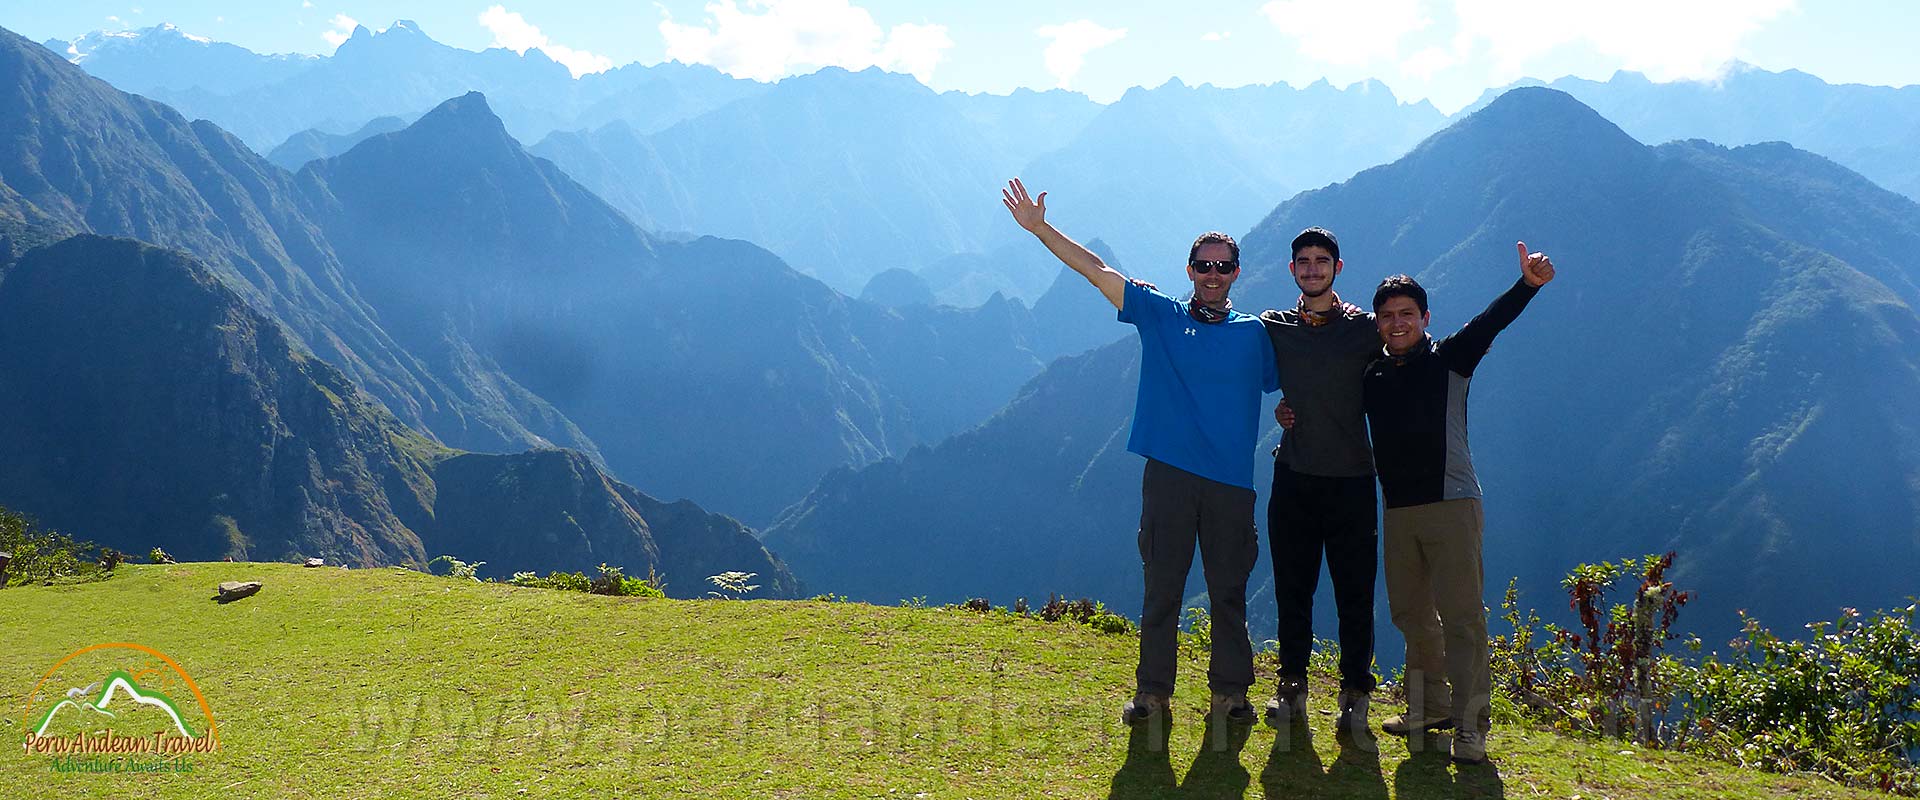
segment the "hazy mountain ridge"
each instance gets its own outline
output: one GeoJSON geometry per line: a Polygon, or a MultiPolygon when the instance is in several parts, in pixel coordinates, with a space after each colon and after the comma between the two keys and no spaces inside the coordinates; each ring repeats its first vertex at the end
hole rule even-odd
{"type": "Polygon", "coordinates": [[[460,342],[581,424],[617,474],[667,494],[692,497],[750,519],[768,519],[835,465],[864,463],[949,434],[989,415],[1043,364],[1027,349],[1029,318],[1022,306],[892,312],[844,297],[749,244],[705,238],[686,243],[656,241],[548,162],[522,151],[477,93],[449,101],[404,131],[372,137],[340,157],[312,163],[302,174],[344,256],[350,278],[400,339],[425,356],[441,342],[460,342]]]}
{"type": "Polygon", "coordinates": [[[647,136],[623,124],[584,133],[555,133],[530,150],[551,159],[648,228],[696,231],[757,242],[841,292],[855,295],[871,276],[889,267],[919,268],[949,254],[984,249],[981,234],[995,230],[1000,212],[983,192],[1017,165],[988,146],[988,137],[948,101],[910,77],[870,69],[857,73],[830,68],[781,81],[770,89],[647,136]]]}
{"type": "Polygon", "coordinates": [[[486,92],[517,137],[530,141],[556,129],[577,129],[623,120],[647,132],[761,90],[764,84],[728,77],[707,66],[672,63],[650,66],[636,64],[576,78],[536,47],[521,54],[498,48],[477,52],[448,46],[432,39],[413,21],[399,20],[379,32],[359,25],[334,53],[326,56],[274,56],[187,34],[169,25],[131,31],[96,31],[70,42],[50,41],[46,46],[126,91],[144,94],[181,110],[190,117],[210,119],[264,153],[307,129],[349,131],[381,116],[416,116],[450,97],[473,91],[486,92]]]}
{"type": "Polygon", "coordinates": [[[760,572],[768,596],[794,597],[800,584],[742,525],[685,503],[664,504],[610,478],[583,455],[565,450],[505,455],[467,454],[441,447],[410,430],[328,364],[304,355],[275,322],[253,309],[187,255],[126,240],[81,235],[30,253],[10,270],[0,294],[0,449],[33,457],[0,459],[0,504],[34,515],[44,524],[135,553],[159,546],[186,560],[278,560],[315,555],[348,565],[420,564],[445,552],[501,570],[578,570],[606,561],[643,576],[650,568],[681,576],[680,595],[699,596],[698,578],[732,569],[760,572]]]}
{"type": "Polygon", "coordinates": [[[169,23],[140,29],[115,31],[97,30],[69,40],[49,40],[42,45],[125,91],[138,94],[199,89],[214,92],[228,93],[277,82],[319,64],[321,57],[297,54],[259,54],[240,46],[188,33],[169,23]]]}
{"type": "Polygon", "coordinates": [[[494,452],[559,443],[610,461],[617,474],[670,496],[687,496],[751,519],[768,519],[835,465],[864,463],[984,419],[1041,363],[1025,350],[1024,312],[984,316],[956,311],[909,318],[849,301],[752,246],[710,240],[658,244],[547,162],[527,156],[477,94],[403,131],[371,137],[349,152],[292,176],[261,160],[209,122],[182,127],[169,108],[111,90],[36,46],[9,49],[20,56],[17,169],[7,173],[0,196],[20,196],[0,216],[21,248],[83,230],[154,238],[205,257],[223,279],[396,411],[403,421],[455,447],[494,452]],[[864,322],[866,335],[941,342],[966,365],[891,348],[879,363],[852,329],[851,319],[876,315],[894,322],[864,322]],[[121,178],[99,183],[37,173],[46,146],[121,178]],[[963,380],[967,393],[928,390],[963,380]],[[153,130],[171,131],[172,144],[148,139],[153,130]],[[118,150],[95,146],[100,141],[126,141],[118,150]],[[27,93],[27,80],[53,89],[27,93]],[[970,322],[992,318],[997,331],[970,322]]]}
{"type": "Polygon", "coordinates": [[[1021,174],[1032,191],[1048,190],[1060,228],[1100,236],[1150,280],[1180,279],[1189,243],[1208,229],[1237,233],[1254,225],[1260,214],[1299,190],[1320,186],[1397,157],[1446,122],[1444,116],[1426,102],[1403,104],[1384,85],[1370,80],[1339,90],[1322,80],[1299,90],[1282,83],[1224,89],[1209,85],[1189,86],[1176,79],[1153,89],[1136,87],[1102,110],[1072,142],[1027,164],[1021,174]]]}
{"type": "Polygon", "coordinates": [[[383,116],[371,120],[357,129],[344,133],[331,133],[314,128],[295,134],[266,154],[267,160],[289,171],[297,171],[309,161],[340,155],[366,139],[379,134],[390,133],[404,128],[418,117],[383,116]]]}
{"type": "MultiPolygon", "coordinates": [[[[1655,144],[1677,139],[1705,139],[1728,146],[1780,141],[1824,155],[1893,191],[1920,200],[1920,86],[1894,87],[1831,83],[1794,69],[1775,72],[1736,62],[1718,79],[1657,83],[1636,72],[1620,71],[1605,82],[1566,77],[1547,82],[1529,79],[1516,85],[1542,85],[1569,93],[1643,141],[1655,144]]],[[[1506,90],[1489,90],[1479,102],[1460,113],[1470,113],[1506,90]]]]}
{"type": "Polygon", "coordinates": [[[592,448],[550,409],[534,408],[532,415],[517,415],[471,389],[492,379],[466,371],[435,375],[395,343],[342,276],[340,260],[307,212],[295,177],[264,161],[218,127],[204,121],[189,123],[169,107],[118,91],[11,32],[0,32],[0,178],[0,222],[11,218],[21,249],[81,232],[127,236],[193,253],[253,306],[287,325],[302,343],[372,393],[407,423],[455,445],[483,449],[518,449],[550,443],[592,448]]]}

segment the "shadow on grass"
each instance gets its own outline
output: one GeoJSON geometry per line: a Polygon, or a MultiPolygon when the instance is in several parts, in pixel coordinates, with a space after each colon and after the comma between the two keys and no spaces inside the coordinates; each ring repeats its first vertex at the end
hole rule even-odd
{"type": "MultiPolygon", "coordinates": [[[[1273,746],[1260,777],[1264,795],[1271,798],[1290,797],[1318,797],[1360,800],[1384,800],[1388,795],[1380,764],[1377,746],[1371,736],[1363,734],[1358,740],[1343,731],[1335,737],[1340,750],[1331,764],[1324,764],[1313,744],[1313,733],[1305,722],[1297,720],[1277,730],[1273,746]]],[[[1405,797],[1418,797],[1422,795],[1401,795],[1405,797]]]]}
{"type": "Polygon", "coordinates": [[[1112,779],[1108,800],[1179,797],[1190,798],[1243,798],[1250,783],[1250,777],[1239,758],[1251,731],[1251,725],[1229,723],[1222,717],[1207,715],[1200,749],[1182,781],[1176,783],[1167,746],[1169,720],[1163,716],[1130,730],[1127,759],[1112,779]]]}
{"type": "Polygon", "coordinates": [[[1394,775],[1394,793],[1396,797],[1419,798],[1453,798],[1479,800],[1505,800],[1504,786],[1495,764],[1490,761],[1484,764],[1455,766],[1450,761],[1450,737],[1442,734],[1426,734],[1409,740],[1410,756],[1398,766],[1394,775]]]}

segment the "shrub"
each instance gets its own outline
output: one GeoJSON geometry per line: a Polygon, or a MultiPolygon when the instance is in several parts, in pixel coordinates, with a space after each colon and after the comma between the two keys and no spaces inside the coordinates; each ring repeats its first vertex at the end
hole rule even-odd
{"type": "Polygon", "coordinates": [[[152,564],[171,564],[176,563],[175,559],[169,554],[158,546],[151,549],[147,556],[148,562],[152,564]]]}
{"type": "Polygon", "coordinates": [[[442,555],[426,563],[426,571],[432,574],[433,566],[445,562],[449,567],[444,577],[478,581],[477,570],[486,563],[485,561],[469,563],[450,555],[442,555]]]}
{"type": "Polygon", "coordinates": [[[718,591],[709,591],[708,596],[718,599],[740,599],[760,587],[748,583],[757,573],[734,571],[729,571],[708,577],[708,581],[718,587],[718,591]]]}
{"type": "MultiPolygon", "coordinates": [[[[1052,623],[1063,622],[1085,626],[1102,633],[1116,635],[1129,634],[1137,631],[1137,626],[1128,618],[1111,612],[1102,603],[1086,598],[1070,600],[1052,593],[1047,604],[1036,612],[1029,609],[1025,598],[1017,598],[1012,610],[994,607],[986,597],[976,597],[959,604],[943,606],[943,609],[983,615],[997,614],[1019,617],[1029,617],[1052,623]]],[[[925,598],[914,598],[901,604],[906,607],[925,608],[925,598]]]]}
{"type": "Polygon", "coordinates": [[[595,594],[614,596],[624,596],[666,598],[664,591],[651,581],[656,580],[650,570],[650,577],[646,579],[632,578],[625,576],[621,567],[613,567],[603,563],[598,568],[600,574],[589,582],[588,592],[595,594]]]}
{"type": "Polygon", "coordinates": [[[621,567],[603,564],[597,568],[596,576],[591,578],[580,572],[551,572],[543,578],[532,571],[517,572],[505,582],[514,586],[578,592],[609,596],[622,596],[666,598],[663,587],[657,575],[650,570],[648,578],[634,578],[625,576],[621,567]]]}
{"type": "MultiPolygon", "coordinates": [[[[1920,797],[1920,633],[1915,630],[1916,605],[1866,616],[1847,608],[1836,621],[1809,624],[1811,641],[1785,641],[1742,613],[1743,632],[1726,655],[1708,653],[1696,665],[1659,653],[1688,594],[1663,579],[1674,558],[1668,555],[1626,560],[1620,564],[1580,565],[1563,583],[1580,626],[1577,631],[1542,623],[1537,613],[1520,611],[1516,589],[1510,584],[1501,608],[1514,633],[1493,638],[1491,654],[1498,708],[1574,730],[1612,736],[1629,732],[1643,743],[1688,750],[1746,766],[1784,772],[1814,772],[1849,785],[1920,797]],[[1632,602],[1604,606],[1607,587],[1629,575],[1640,578],[1632,602]]],[[[1698,638],[1687,645],[1698,653],[1698,638]]]]}
{"type": "Polygon", "coordinates": [[[567,591],[588,592],[591,587],[591,579],[581,573],[577,572],[551,572],[544,578],[536,577],[534,573],[528,572],[516,573],[511,583],[521,586],[567,591]]]}
{"type": "Polygon", "coordinates": [[[11,555],[6,571],[6,585],[21,585],[31,583],[47,584],[101,580],[111,576],[111,568],[105,566],[107,550],[57,531],[36,529],[24,515],[0,507],[0,551],[11,555]]]}
{"type": "Polygon", "coordinates": [[[1675,744],[1740,764],[1778,771],[1814,771],[1846,784],[1911,795],[1920,794],[1920,766],[1913,760],[1920,751],[1920,634],[1914,629],[1916,605],[1866,616],[1847,608],[1835,621],[1810,624],[1811,641],[1785,641],[1742,613],[1743,631],[1727,655],[1707,654],[1698,668],[1685,672],[1679,688],[1684,712],[1675,732],[1675,744]]]}
{"type": "Polygon", "coordinates": [[[625,594],[626,578],[621,567],[610,566],[603,562],[597,568],[598,572],[596,576],[589,581],[588,593],[606,596],[621,596],[625,594]]]}
{"type": "Polygon", "coordinates": [[[1132,633],[1138,629],[1131,620],[1123,616],[1105,611],[1103,608],[1085,622],[1087,626],[1106,634],[1119,635],[1132,633]]]}
{"type": "Polygon", "coordinates": [[[1104,606],[1088,598],[1071,601],[1050,593],[1049,602],[1037,612],[1037,616],[1044,621],[1052,622],[1064,619],[1085,624],[1099,613],[1104,612],[1104,606]]]}
{"type": "Polygon", "coordinates": [[[1494,637],[1490,647],[1490,665],[1498,685],[1520,704],[1562,727],[1610,735],[1629,733],[1642,744],[1657,744],[1653,722],[1665,712],[1683,664],[1658,652],[1675,635],[1670,630],[1691,593],[1678,591],[1663,577],[1676,555],[1669,554],[1579,566],[1562,582],[1580,626],[1579,632],[1547,624],[1543,637],[1539,617],[1530,611],[1521,616],[1516,588],[1511,581],[1502,608],[1513,635],[1494,637]],[[1612,585],[1629,576],[1639,579],[1631,602],[1606,605],[1605,598],[1612,585]],[[1632,722],[1625,732],[1618,723],[1624,719],[1632,722]]]}

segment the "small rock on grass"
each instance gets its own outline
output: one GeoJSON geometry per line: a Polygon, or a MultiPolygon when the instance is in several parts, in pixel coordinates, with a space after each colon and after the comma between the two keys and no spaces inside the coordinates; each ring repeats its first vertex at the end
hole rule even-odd
{"type": "Polygon", "coordinates": [[[227,581],[219,584],[217,591],[217,600],[222,604],[231,602],[248,597],[258,592],[262,587],[262,583],[258,581],[227,581]]]}

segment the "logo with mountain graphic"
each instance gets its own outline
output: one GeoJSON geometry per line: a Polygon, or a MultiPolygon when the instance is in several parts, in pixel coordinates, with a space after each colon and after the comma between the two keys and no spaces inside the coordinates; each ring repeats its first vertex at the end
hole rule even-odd
{"type": "Polygon", "coordinates": [[[153,648],[131,643],[106,643],[79,649],[57,662],[29,692],[19,718],[24,722],[23,747],[27,754],[52,756],[55,772],[173,772],[192,771],[189,755],[211,753],[219,748],[218,729],[209,704],[195,681],[173,658],[153,648]]]}

